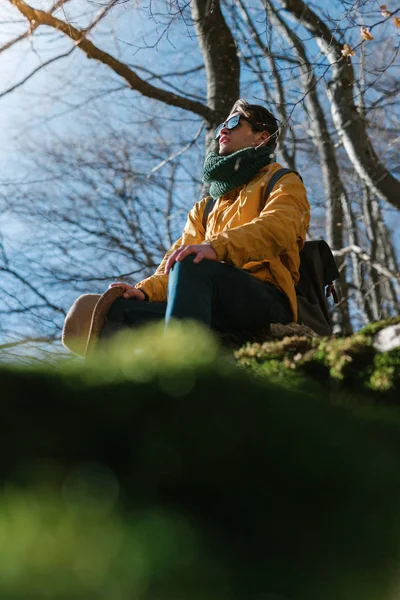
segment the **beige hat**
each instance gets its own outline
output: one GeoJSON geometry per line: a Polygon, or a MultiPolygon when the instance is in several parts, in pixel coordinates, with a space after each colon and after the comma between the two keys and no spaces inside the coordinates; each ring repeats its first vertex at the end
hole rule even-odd
{"type": "Polygon", "coordinates": [[[65,347],[76,354],[85,357],[91,353],[96,345],[100,333],[106,320],[106,316],[114,301],[123,295],[124,289],[121,287],[112,287],[102,294],[86,294],[79,297],[74,303],[68,312],[65,318],[62,335],[62,342],[65,347]]]}

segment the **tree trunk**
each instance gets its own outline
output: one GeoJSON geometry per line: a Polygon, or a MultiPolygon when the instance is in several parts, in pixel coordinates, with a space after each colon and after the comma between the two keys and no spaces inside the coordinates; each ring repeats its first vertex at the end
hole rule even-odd
{"type": "MultiPolygon", "coordinates": [[[[353,285],[355,290],[355,299],[356,305],[359,305],[362,319],[366,322],[370,322],[372,320],[372,316],[368,302],[363,293],[363,284],[362,261],[358,254],[354,252],[350,253],[351,260],[353,285]]],[[[349,244],[352,247],[358,247],[359,243],[357,226],[351,206],[351,205],[346,193],[343,205],[343,210],[349,244]]],[[[342,257],[346,257],[344,253],[342,257]]]]}
{"type": "Polygon", "coordinates": [[[191,4],[192,16],[199,44],[205,64],[207,83],[207,107],[212,110],[213,119],[206,121],[206,151],[215,150],[217,146],[214,137],[214,129],[218,124],[226,119],[235,101],[240,97],[240,63],[235,40],[222,14],[219,0],[192,0],[191,4]]]}
{"type": "MultiPolygon", "coordinates": [[[[365,269],[367,276],[364,285],[364,294],[370,305],[370,312],[374,321],[385,316],[382,312],[381,277],[371,265],[366,265],[365,269]]],[[[378,254],[378,237],[377,224],[373,217],[370,192],[364,183],[362,190],[362,199],[364,220],[366,227],[368,239],[370,246],[369,252],[372,261],[380,261],[378,254]]]]}
{"type": "MultiPolygon", "coordinates": [[[[301,41],[282,19],[273,6],[271,2],[267,1],[266,6],[268,16],[287,40],[291,43],[298,58],[300,73],[300,80],[305,94],[304,101],[309,117],[311,137],[318,152],[326,200],[326,231],[328,244],[335,250],[343,247],[343,235],[344,217],[341,203],[345,200],[345,193],[342,185],[333,142],[331,138],[323,111],[317,95],[317,82],[303,45],[301,41]]],[[[345,258],[339,266],[341,271],[341,280],[337,286],[341,296],[340,315],[335,316],[336,333],[352,334],[352,330],[348,302],[348,293],[345,258]]]]}

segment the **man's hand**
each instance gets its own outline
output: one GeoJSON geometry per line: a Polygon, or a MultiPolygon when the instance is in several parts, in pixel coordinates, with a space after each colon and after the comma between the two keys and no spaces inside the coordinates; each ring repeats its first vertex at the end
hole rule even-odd
{"type": "Polygon", "coordinates": [[[182,246],[173,252],[168,259],[165,268],[165,273],[168,274],[175,262],[180,262],[187,256],[192,254],[196,255],[193,261],[196,264],[202,261],[204,258],[210,260],[217,261],[217,255],[211,244],[194,244],[192,245],[182,246]]]}
{"type": "Polygon", "coordinates": [[[143,292],[131,285],[122,282],[118,282],[116,283],[110,284],[109,288],[114,287],[122,287],[124,290],[123,297],[125,298],[129,298],[141,301],[145,301],[145,296],[143,292]]]}

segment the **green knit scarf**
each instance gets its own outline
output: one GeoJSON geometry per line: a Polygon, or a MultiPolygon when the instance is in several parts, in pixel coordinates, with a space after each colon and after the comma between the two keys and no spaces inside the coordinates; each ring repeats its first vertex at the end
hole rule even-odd
{"type": "Polygon", "coordinates": [[[203,181],[210,184],[210,195],[214,198],[218,198],[234,189],[247,183],[252,179],[262,167],[275,161],[275,155],[272,149],[268,146],[264,146],[259,148],[245,148],[238,151],[227,156],[221,156],[214,152],[210,152],[205,159],[203,173],[203,181]]]}

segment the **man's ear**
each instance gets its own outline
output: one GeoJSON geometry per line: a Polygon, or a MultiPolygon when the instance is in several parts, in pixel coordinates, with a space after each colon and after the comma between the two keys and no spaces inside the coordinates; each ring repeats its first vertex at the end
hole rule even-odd
{"type": "Polygon", "coordinates": [[[270,135],[267,131],[262,131],[259,136],[258,139],[258,140],[255,145],[257,149],[258,148],[259,148],[266,145],[270,139],[271,136],[270,135]]]}
{"type": "Polygon", "coordinates": [[[265,145],[269,141],[271,136],[270,135],[267,131],[261,131],[260,134],[259,145],[265,145]]]}

